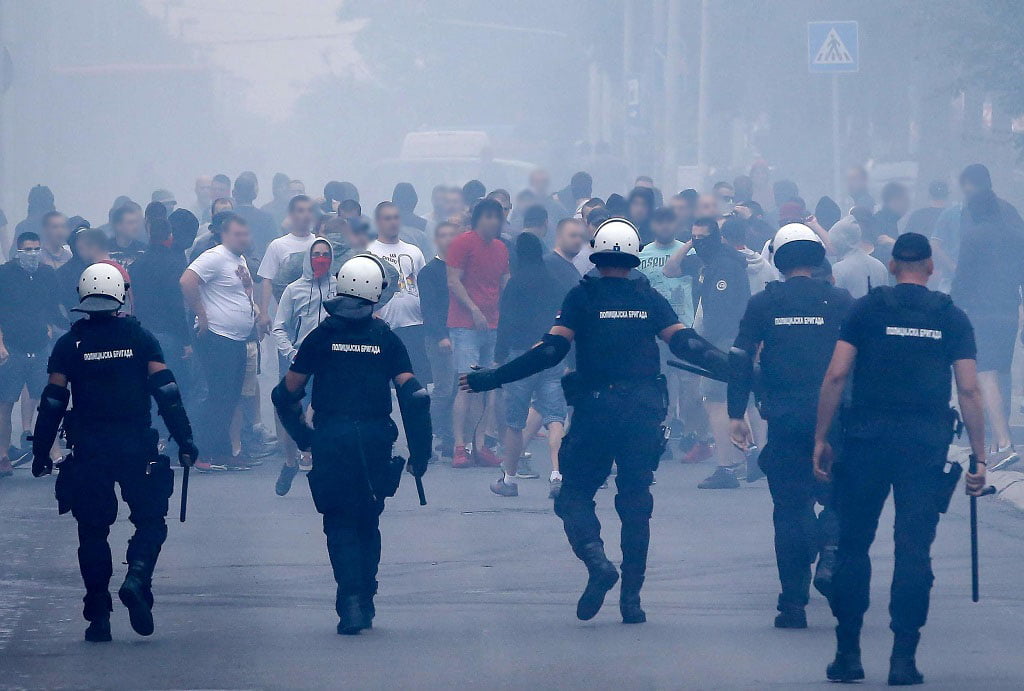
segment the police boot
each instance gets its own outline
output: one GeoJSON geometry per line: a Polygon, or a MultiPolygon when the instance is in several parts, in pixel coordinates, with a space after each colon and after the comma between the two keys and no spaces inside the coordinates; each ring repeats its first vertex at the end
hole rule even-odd
{"type": "Polygon", "coordinates": [[[109,616],[104,618],[98,619],[91,621],[85,632],[84,637],[87,642],[99,643],[112,641],[110,622],[109,616]]]}
{"type": "Polygon", "coordinates": [[[585,564],[590,575],[585,589],[578,602],[577,609],[577,618],[584,621],[592,619],[598,612],[603,604],[606,594],[618,582],[619,574],[614,565],[607,559],[601,542],[592,542],[581,547],[578,554],[585,564]]]}
{"type": "Polygon", "coordinates": [[[151,581],[152,569],[148,563],[141,561],[134,561],[129,564],[128,572],[124,581],[118,592],[119,599],[128,610],[132,629],[141,636],[150,636],[154,631],[154,623],[152,615],[153,598],[151,590],[151,581]]]}
{"type": "Polygon", "coordinates": [[[918,632],[911,634],[896,634],[891,655],[888,682],[889,686],[901,686],[922,684],[924,680],[923,676],[916,667],[915,660],[916,649],[920,636],[918,632]]]}
{"type": "Polygon", "coordinates": [[[827,599],[831,598],[832,586],[832,581],[836,564],[837,547],[832,545],[822,548],[816,566],[813,581],[814,588],[827,599]]]}
{"type": "Polygon", "coordinates": [[[826,673],[828,681],[851,682],[863,680],[865,676],[861,661],[859,641],[859,634],[847,634],[840,632],[837,627],[837,649],[834,661],[828,665],[826,673]]]}
{"type": "Polygon", "coordinates": [[[110,613],[112,609],[112,601],[108,591],[92,593],[87,593],[84,599],[85,604],[83,614],[86,620],[90,622],[85,632],[85,640],[89,642],[108,642],[112,641],[110,623],[110,613]]]}
{"type": "Polygon", "coordinates": [[[343,635],[356,635],[362,630],[370,627],[370,622],[362,608],[360,596],[356,595],[338,596],[337,611],[339,617],[339,622],[337,626],[337,633],[343,635]]]}
{"type": "Polygon", "coordinates": [[[641,606],[640,590],[643,582],[643,578],[640,579],[639,583],[628,583],[624,577],[620,592],[620,600],[619,605],[623,623],[628,624],[636,624],[646,622],[646,615],[641,606]]]}
{"type": "Polygon", "coordinates": [[[807,624],[806,614],[804,608],[793,606],[783,606],[780,610],[774,621],[774,627],[782,629],[807,629],[807,624]]]}

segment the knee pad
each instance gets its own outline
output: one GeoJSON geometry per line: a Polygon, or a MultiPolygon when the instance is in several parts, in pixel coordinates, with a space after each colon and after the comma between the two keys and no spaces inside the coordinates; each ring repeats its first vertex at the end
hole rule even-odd
{"type": "Polygon", "coordinates": [[[642,492],[636,490],[618,493],[615,498],[615,505],[617,512],[622,520],[648,520],[652,517],[654,501],[653,497],[645,487],[642,492]]]}

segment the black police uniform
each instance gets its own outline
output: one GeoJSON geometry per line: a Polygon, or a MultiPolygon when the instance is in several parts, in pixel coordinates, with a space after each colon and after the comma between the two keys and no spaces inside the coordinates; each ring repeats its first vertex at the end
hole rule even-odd
{"type": "Polygon", "coordinates": [[[112,608],[108,588],[112,573],[111,553],[107,538],[118,511],[115,483],[120,485],[122,498],[127,502],[135,531],[128,544],[126,558],[130,568],[145,582],[147,600],[152,607],[148,585],[167,532],[165,518],[173,488],[173,475],[168,458],[157,453],[158,434],[151,425],[148,363],[164,361],[158,341],[132,317],[94,316],[76,321],[68,332],[58,339],[49,359],[48,371],[66,376],[73,396],[73,408],[65,417],[64,425],[74,459],[62,465],[57,490],[69,500],[71,512],[78,522],[79,545],[78,560],[86,589],[84,615],[88,621],[107,619],[112,608]]]}
{"type": "Polygon", "coordinates": [[[926,619],[933,576],[929,551],[935,536],[943,490],[943,467],[952,438],[951,393],[951,365],[956,361],[977,357],[973,330],[965,314],[945,295],[917,285],[899,284],[894,287],[879,287],[855,302],[839,337],[857,349],[852,378],[852,403],[844,413],[845,439],[843,451],[833,468],[834,490],[840,522],[837,566],[830,603],[837,622],[839,650],[859,650],[859,634],[869,602],[870,561],[868,552],[877,528],[879,516],[891,487],[895,504],[895,563],[890,602],[891,629],[894,633],[894,657],[912,657],[926,619]]]}
{"type": "Polygon", "coordinates": [[[372,599],[377,591],[377,574],[381,551],[379,520],[385,497],[394,493],[388,487],[392,469],[392,447],[399,434],[392,418],[391,379],[412,370],[406,347],[381,319],[349,319],[331,315],[304,339],[290,370],[313,377],[311,404],[314,410],[312,442],[313,468],[307,476],[316,509],[321,513],[337,590],[336,608],[340,617],[345,618],[344,604],[347,597],[358,596],[372,616],[372,599]]]}
{"type": "Polygon", "coordinates": [[[575,332],[578,391],[568,394],[575,416],[559,452],[559,466],[563,477],[562,488],[554,504],[556,514],[563,520],[565,532],[576,555],[587,563],[589,545],[603,545],[594,502],[595,493],[609,476],[613,460],[617,465],[615,506],[621,520],[622,592],[639,595],[646,569],[653,501],[649,488],[665,444],[661,426],[667,412],[667,390],[660,372],[660,354],[655,339],[661,331],[679,321],[667,300],[647,284],[623,278],[587,278],[567,294],[557,323],[575,332]]]}
{"type": "MultiPolygon", "coordinates": [[[[758,460],[766,475],[773,501],[776,559],[782,590],[777,602],[779,611],[803,610],[808,601],[811,565],[821,549],[835,546],[839,524],[830,506],[828,486],[815,481],[812,462],[817,405],[820,388],[845,316],[853,302],[849,293],[824,281],[796,275],[783,282],[770,282],[764,291],[750,298],[734,346],[752,357],[763,344],[760,354],[761,384],[759,394],[759,411],[767,423],[767,442],[758,460]],[[816,500],[826,506],[819,517],[815,514],[816,500]]],[[[746,410],[751,386],[743,380],[729,382],[729,418],[742,419],[746,410]]]]}

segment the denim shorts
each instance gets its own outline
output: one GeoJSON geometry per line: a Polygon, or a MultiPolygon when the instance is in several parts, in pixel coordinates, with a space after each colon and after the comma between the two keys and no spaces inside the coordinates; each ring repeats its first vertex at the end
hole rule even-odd
{"type": "Polygon", "coordinates": [[[474,366],[485,368],[491,367],[494,363],[494,354],[496,339],[496,330],[490,329],[485,331],[463,328],[450,328],[450,336],[453,346],[455,374],[466,374],[471,372],[474,366]]]}
{"type": "Polygon", "coordinates": [[[0,402],[10,404],[18,401],[24,387],[27,387],[30,398],[34,400],[38,399],[48,380],[47,367],[48,359],[45,354],[28,354],[11,352],[8,359],[0,367],[0,402]]]}
{"type": "MultiPolygon", "coordinates": [[[[564,423],[567,416],[567,406],[561,384],[561,377],[564,367],[560,364],[525,378],[503,386],[506,423],[510,429],[521,430],[525,428],[529,410],[531,406],[539,412],[545,426],[555,422],[564,423]]],[[[512,351],[509,359],[520,356],[523,351],[512,351]]]]}

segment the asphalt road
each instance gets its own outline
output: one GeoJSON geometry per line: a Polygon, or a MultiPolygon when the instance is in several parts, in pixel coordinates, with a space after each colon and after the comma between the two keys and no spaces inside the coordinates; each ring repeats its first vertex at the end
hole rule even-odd
{"type": "MultiPolygon", "coordinates": [[[[824,684],[824,670],[833,650],[832,619],[822,598],[812,600],[807,631],[777,631],[771,627],[777,590],[768,493],[764,481],[729,492],[697,491],[694,486],[710,469],[666,462],[658,475],[650,566],[644,600],[649,622],[641,626],[622,626],[613,600],[592,622],[577,622],[573,610],[586,573],[571,554],[547,496],[546,480],[521,481],[519,499],[497,498],[486,489],[494,470],[433,467],[426,477],[429,506],[418,507],[412,482],[405,483],[383,517],[384,550],[375,630],[355,638],[336,636],[332,581],[319,522],[302,477],[286,499],[273,496],[276,462],[251,472],[193,476],[188,524],[174,522],[154,579],[156,634],[146,640],[134,634],[116,597],[111,645],[84,643],[74,519],[56,516],[51,479],[34,480],[25,469],[0,482],[0,688],[236,689],[247,688],[569,688],[615,689],[815,687],[824,684]]],[[[967,499],[960,494],[941,523],[933,554],[936,574],[930,622],[925,630],[918,662],[932,688],[1022,688],[1024,515],[991,499],[982,503],[982,602],[973,605],[969,598],[967,499]]],[[[886,609],[892,564],[891,506],[874,549],[875,578],[863,642],[868,687],[884,683],[890,642],[886,609]]],[[[618,558],[617,527],[610,490],[597,499],[610,556],[618,558]]],[[[124,508],[110,538],[116,557],[121,558],[130,527],[124,508]]],[[[124,571],[117,567],[113,589],[124,571]]]]}

